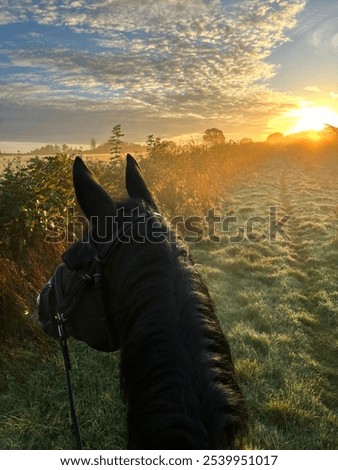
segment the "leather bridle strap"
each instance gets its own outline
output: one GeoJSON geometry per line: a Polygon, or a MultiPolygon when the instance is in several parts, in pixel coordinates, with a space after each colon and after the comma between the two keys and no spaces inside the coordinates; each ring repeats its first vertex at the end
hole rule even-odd
{"type": "Polygon", "coordinates": [[[68,395],[69,400],[71,417],[72,427],[72,431],[75,435],[76,440],[76,444],[78,451],[83,449],[82,441],[75,408],[70,374],[71,366],[69,355],[67,340],[64,334],[64,329],[63,322],[59,313],[57,315],[59,337],[59,341],[64,362],[64,364],[66,379],[68,395]]]}
{"type": "Polygon", "coordinates": [[[82,450],[83,448],[80,430],[77,418],[73,394],[70,374],[71,366],[66,334],[65,336],[65,324],[74,305],[88,284],[94,279],[98,279],[101,274],[100,269],[100,262],[95,258],[89,270],[86,274],[82,275],[71,291],[64,298],[62,287],[62,265],[59,265],[56,271],[54,280],[55,284],[54,287],[57,303],[57,312],[56,317],[58,328],[59,341],[64,363],[68,396],[69,400],[72,427],[72,431],[75,435],[76,441],[76,446],[78,450],[82,450]]]}
{"type": "Polygon", "coordinates": [[[84,274],[80,278],[70,291],[64,296],[62,288],[62,268],[63,264],[59,265],[56,270],[55,277],[55,291],[57,307],[58,311],[61,316],[61,320],[64,322],[68,320],[68,317],[72,310],[75,304],[78,300],[84,291],[88,284],[90,284],[93,280],[98,279],[101,275],[101,270],[100,261],[95,258],[92,263],[90,269],[84,274]]]}
{"type": "Polygon", "coordinates": [[[100,269],[99,262],[94,260],[88,272],[82,276],[71,291],[64,298],[62,287],[62,265],[59,265],[56,271],[54,280],[55,284],[54,287],[57,303],[57,312],[56,317],[58,328],[59,341],[64,363],[68,396],[69,401],[72,427],[72,431],[75,435],[76,441],[76,446],[78,450],[82,450],[83,448],[80,430],[77,418],[73,394],[70,374],[71,366],[66,334],[65,336],[65,324],[72,309],[89,282],[91,282],[95,274],[100,274],[100,269]]]}

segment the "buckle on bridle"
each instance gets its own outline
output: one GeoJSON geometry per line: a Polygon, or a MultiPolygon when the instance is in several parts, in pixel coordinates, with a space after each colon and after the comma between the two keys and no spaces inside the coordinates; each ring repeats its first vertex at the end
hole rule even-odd
{"type": "Polygon", "coordinates": [[[86,283],[84,284],[89,284],[92,280],[92,276],[90,276],[90,275],[86,273],[81,276],[82,280],[86,283]]]}
{"type": "Polygon", "coordinates": [[[63,316],[63,315],[58,312],[57,312],[55,316],[55,317],[57,321],[57,325],[59,337],[59,338],[62,342],[65,338],[64,331],[64,324],[66,320],[63,316]]]}

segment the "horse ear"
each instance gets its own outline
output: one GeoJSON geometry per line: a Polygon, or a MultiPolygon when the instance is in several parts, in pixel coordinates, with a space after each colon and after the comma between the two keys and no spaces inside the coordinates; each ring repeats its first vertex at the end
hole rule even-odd
{"type": "Polygon", "coordinates": [[[158,212],[157,206],[152,196],[147,187],[142,175],[140,167],[136,160],[129,154],[127,154],[126,175],[126,188],[128,193],[130,197],[137,200],[141,200],[145,202],[152,208],[157,212],[158,212]]]}
{"type": "Polygon", "coordinates": [[[73,183],[78,203],[88,220],[95,217],[103,220],[105,216],[114,214],[115,206],[114,202],[110,196],[100,185],[91,171],[89,170],[80,157],[76,157],[73,167],[73,183]]]}

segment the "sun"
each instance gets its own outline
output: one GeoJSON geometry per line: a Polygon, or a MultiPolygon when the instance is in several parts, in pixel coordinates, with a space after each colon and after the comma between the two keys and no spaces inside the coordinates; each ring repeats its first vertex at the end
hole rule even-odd
{"type": "Polygon", "coordinates": [[[338,126],[338,114],[328,107],[322,106],[319,107],[303,106],[299,108],[291,111],[287,113],[287,118],[293,123],[291,128],[288,129],[286,133],[288,134],[292,134],[309,131],[322,131],[327,123],[334,126],[338,126]]]}

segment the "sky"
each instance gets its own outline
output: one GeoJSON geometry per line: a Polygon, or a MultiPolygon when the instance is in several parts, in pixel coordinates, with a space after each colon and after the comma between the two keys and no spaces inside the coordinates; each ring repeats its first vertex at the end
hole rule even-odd
{"type": "Polygon", "coordinates": [[[262,141],[272,132],[298,130],[301,119],[323,112],[333,125],[338,125],[338,56],[338,0],[64,0],[0,0],[0,150],[13,151],[11,147],[26,150],[38,143],[62,143],[87,145],[93,137],[98,143],[108,141],[113,125],[120,124],[128,142],[144,142],[150,133],[165,139],[181,140],[200,137],[207,128],[216,127],[222,130],[226,138],[236,140],[247,137],[262,141]]]}

